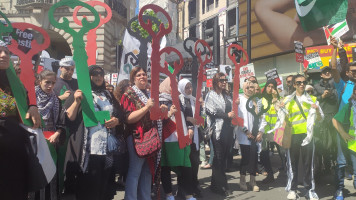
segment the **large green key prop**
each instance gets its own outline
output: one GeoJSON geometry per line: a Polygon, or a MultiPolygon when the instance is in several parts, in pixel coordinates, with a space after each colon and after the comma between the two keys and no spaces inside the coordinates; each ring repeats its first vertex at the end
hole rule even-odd
{"type": "MultiPolygon", "coordinates": [[[[16,73],[13,67],[12,62],[10,62],[10,65],[6,72],[10,85],[11,89],[13,93],[20,116],[23,123],[28,126],[32,127],[33,125],[32,121],[30,119],[26,119],[26,114],[28,110],[27,99],[26,91],[22,83],[16,74],[16,73]]],[[[0,14],[4,19],[7,23],[7,27],[2,23],[0,23],[0,36],[7,33],[11,33],[13,30],[12,24],[11,23],[4,14],[0,11],[0,14]]]]}
{"type": "Polygon", "coordinates": [[[110,115],[108,111],[103,111],[95,112],[94,105],[92,95],[92,90],[91,86],[88,66],[87,62],[88,58],[87,53],[85,49],[84,35],[92,29],[94,29],[98,26],[100,19],[99,15],[93,7],[86,3],[82,2],[78,0],[62,0],[52,6],[49,10],[49,20],[52,25],[58,29],[62,29],[73,37],[73,59],[76,65],[78,82],[79,89],[81,89],[83,93],[83,98],[81,102],[84,124],[87,127],[92,127],[98,125],[98,121],[99,123],[104,124],[106,120],[110,120],[110,115]],[[54,11],[58,8],[63,6],[67,6],[73,9],[77,6],[83,7],[88,9],[92,13],[95,18],[93,22],[90,22],[85,18],[82,19],[82,28],[78,32],[70,28],[70,24],[69,20],[65,17],[63,17],[63,22],[59,23],[54,16],[54,11]]]}

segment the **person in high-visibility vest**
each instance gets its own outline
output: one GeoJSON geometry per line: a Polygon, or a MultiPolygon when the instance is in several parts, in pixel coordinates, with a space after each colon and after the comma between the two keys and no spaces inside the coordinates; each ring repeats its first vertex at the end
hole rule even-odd
{"type": "Polygon", "coordinates": [[[321,110],[315,97],[305,92],[305,87],[307,84],[306,78],[302,74],[298,74],[293,77],[293,86],[295,87],[296,91],[284,99],[283,104],[288,114],[286,118],[291,125],[291,145],[289,149],[287,149],[287,172],[288,180],[286,190],[288,193],[287,199],[297,199],[298,171],[299,156],[301,156],[304,168],[304,186],[307,191],[307,198],[311,200],[315,200],[319,199],[315,191],[313,164],[314,154],[314,142],[312,135],[314,123],[317,119],[315,118],[321,118],[321,110]]]}
{"type": "Polygon", "coordinates": [[[267,81],[262,93],[263,97],[262,102],[264,108],[267,108],[268,104],[270,104],[270,107],[268,111],[262,115],[260,124],[259,131],[263,136],[262,146],[262,150],[260,153],[260,160],[265,169],[267,173],[267,177],[261,183],[269,183],[274,181],[274,177],[269,154],[270,142],[273,142],[273,133],[267,134],[268,131],[273,129],[277,121],[277,113],[275,107],[275,103],[279,102],[280,97],[277,90],[277,82],[273,79],[267,81]]]}
{"type": "MultiPolygon", "coordinates": [[[[336,114],[332,120],[334,126],[340,135],[343,140],[347,143],[347,145],[351,160],[353,168],[354,177],[355,177],[356,177],[356,137],[355,133],[356,123],[356,118],[354,117],[356,113],[356,86],[354,86],[352,95],[349,100],[349,103],[345,104],[341,110],[336,114]]],[[[355,189],[356,189],[356,179],[354,178],[354,180],[353,184],[355,189]]]]}

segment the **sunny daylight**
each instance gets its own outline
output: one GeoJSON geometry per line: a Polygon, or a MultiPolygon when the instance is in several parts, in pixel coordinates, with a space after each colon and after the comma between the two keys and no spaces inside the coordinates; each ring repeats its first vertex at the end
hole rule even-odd
{"type": "Polygon", "coordinates": [[[356,0],[0,0],[0,200],[243,200],[356,200],[356,75],[356,0]]]}

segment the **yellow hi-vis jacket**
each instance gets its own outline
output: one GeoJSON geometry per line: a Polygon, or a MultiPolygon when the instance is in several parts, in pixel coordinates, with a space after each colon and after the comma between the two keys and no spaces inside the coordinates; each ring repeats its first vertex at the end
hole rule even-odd
{"type": "MultiPolygon", "coordinates": [[[[274,128],[277,121],[277,113],[275,109],[274,104],[271,103],[270,108],[265,114],[265,120],[267,123],[267,124],[264,128],[264,132],[266,135],[268,131],[273,129],[274,128]]],[[[268,102],[264,97],[262,100],[263,107],[266,108],[267,108],[268,104],[268,102]]]]}
{"type": "MultiPolygon", "coordinates": [[[[293,99],[285,105],[285,108],[288,110],[289,114],[289,121],[292,125],[292,134],[300,134],[307,133],[307,119],[305,119],[302,114],[295,100],[296,99],[293,99]]],[[[308,113],[311,106],[310,104],[304,102],[302,103],[300,102],[302,108],[306,117],[307,118],[308,118],[308,113]]],[[[313,102],[315,103],[317,99],[315,96],[310,95],[310,98],[311,96],[313,102]]]]}
{"type": "MultiPolygon", "coordinates": [[[[349,134],[353,137],[355,138],[355,132],[354,121],[353,117],[354,115],[353,110],[351,107],[350,119],[350,123],[349,134]]],[[[353,151],[356,152],[356,141],[354,140],[350,141],[348,141],[348,148],[353,151]]]]}

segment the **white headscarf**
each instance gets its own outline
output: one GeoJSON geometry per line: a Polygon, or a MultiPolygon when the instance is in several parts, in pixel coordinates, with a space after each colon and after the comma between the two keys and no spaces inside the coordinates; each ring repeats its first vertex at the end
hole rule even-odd
{"type": "MultiPolygon", "coordinates": [[[[192,83],[187,79],[181,79],[178,83],[178,90],[181,94],[179,96],[181,102],[184,108],[185,106],[185,102],[184,98],[186,98],[190,100],[191,107],[193,116],[194,118],[195,112],[195,106],[196,98],[191,95],[187,95],[185,92],[185,88],[188,83],[192,83]]],[[[199,149],[199,143],[198,130],[198,126],[194,126],[194,141],[192,141],[196,144],[196,148],[199,149]]]]}

